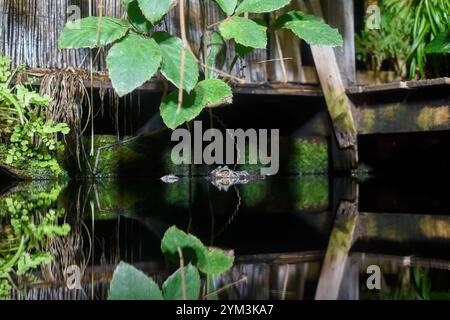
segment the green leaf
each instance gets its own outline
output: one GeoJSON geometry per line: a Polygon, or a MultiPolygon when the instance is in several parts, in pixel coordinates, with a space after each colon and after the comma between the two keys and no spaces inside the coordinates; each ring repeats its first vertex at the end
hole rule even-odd
{"type": "Polygon", "coordinates": [[[271,12],[284,7],[289,4],[292,0],[243,0],[236,10],[236,14],[249,13],[264,13],[271,12]]]}
{"type": "MultiPolygon", "coordinates": [[[[186,298],[188,300],[195,300],[199,299],[201,282],[199,273],[196,267],[191,264],[189,264],[183,268],[185,282],[186,298]]],[[[165,281],[162,287],[163,295],[165,300],[183,300],[182,279],[181,267],[165,281]]]]}
{"type": "MultiPolygon", "coordinates": [[[[226,46],[224,41],[219,32],[211,32],[211,38],[209,46],[209,51],[207,59],[207,65],[210,67],[218,68],[218,69],[222,68],[225,62],[226,56],[226,46]]],[[[210,69],[207,70],[210,79],[214,77],[214,71],[210,69]]]]}
{"type": "Polygon", "coordinates": [[[338,30],[331,27],[323,21],[312,15],[307,15],[300,11],[292,11],[284,15],[280,16],[274,24],[273,28],[283,28],[291,30],[300,38],[304,40],[311,45],[318,45],[335,47],[343,45],[343,39],[338,30]]]}
{"type": "Polygon", "coordinates": [[[244,57],[249,54],[253,52],[254,48],[244,46],[237,43],[235,47],[236,53],[239,57],[244,57]]]}
{"type": "Polygon", "coordinates": [[[234,260],[234,256],[227,255],[222,251],[216,249],[212,249],[208,254],[207,264],[201,268],[201,271],[207,274],[212,275],[220,275],[229,270],[233,266],[234,260]]]}
{"type": "Polygon", "coordinates": [[[144,16],[153,24],[155,24],[158,22],[167,14],[171,7],[177,0],[137,0],[144,16]]]}
{"type": "Polygon", "coordinates": [[[249,47],[256,48],[266,48],[267,44],[267,36],[266,32],[267,28],[254,21],[250,19],[235,16],[225,20],[219,25],[219,29],[221,34],[223,38],[227,40],[234,39],[236,43],[249,47]]]}
{"type": "MultiPolygon", "coordinates": [[[[162,55],[161,73],[171,82],[177,87],[179,87],[181,74],[180,70],[182,50],[183,47],[182,40],[165,32],[156,32],[153,37],[160,47],[162,55]]],[[[189,92],[196,86],[199,76],[199,72],[198,65],[191,53],[186,50],[185,71],[183,85],[183,89],[189,92]]]]}
{"type": "Polygon", "coordinates": [[[232,90],[228,84],[223,81],[219,79],[209,79],[203,81],[199,83],[196,89],[204,98],[205,103],[206,103],[205,107],[215,107],[221,105],[225,103],[227,104],[231,104],[233,95],[232,90]]]}
{"type": "Polygon", "coordinates": [[[161,62],[161,52],[159,47],[155,40],[146,38],[131,32],[127,37],[114,45],[109,52],[107,59],[107,64],[111,81],[119,96],[121,97],[129,93],[147,81],[151,79],[158,69],[161,62]]]}
{"type": "Polygon", "coordinates": [[[234,256],[226,255],[223,251],[216,249],[212,249],[210,252],[207,247],[197,238],[180,230],[175,226],[173,226],[166,231],[162,241],[161,248],[163,253],[174,261],[179,261],[178,248],[182,250],[184,260],[189,262],[198,267],[199,270],[207,274],[214,275],[219,275],[225,272],[231,268],[234,261],[234,256]]]}
{"type": "Polygon", "coordinates": [[[230,16],[233,14],[236,8],[237,4],[237,0],[214,0],[227,15],[230,16]]]}
{"type": "Polygon", "coordinates": [[[126,11],[128,16],[128,19],[133,26],[139,31],[143,33],[147,33],[152,29],[153,25],[146,19],[141,10],[137,1],[137,0],[132,1],[128,0],[124,5],[126,11]]]}
{"type": "Polygon", "coordinates": [[[121,262],[114,272],[108,295],[108,300],[162,300],[162,294],[157,284],[143,273],[127,263],[121,262]]]}
{"type": "Polygon", "coordinates": [[[53,259],[51,255],[47,253],[39,253],[32,255],[26,252],[22,255],[18,261],[17,268],[17,275],[21,276],[25,274],[30,270],[35,269],[41,265],[51,263],[53,259]]]}
{"type": "Polygon", "coordinates": [[[200,82],[194,90],[189,94],[184,91],[182,106],[179,113],[177,113],[178,105],[178,98],[179,92],[175,91],[168,95],[162,102],[160,108],[160,113],[163,120],[167,127],[174,129],[186,122],[195,119],[205,107],[215,107],[226,103],[228,104],[232,102],[232,92],[230,87],[222,81],[218,79],[210,79],[200,82]]]}
{"type": "Polygon", "coordinates": [[[105,46],[118,40],[125,36],[131,25],[125,20],[106,17],[101,18],[101,29],[98,37],[99,17],[89,17],[78,20],[68,22],[59,37],[59,48],[64,49],[92,48],[105,46]],[[98,38],[98,44],[97,41],[97,36],[98,38]]]}
{"type": "Polygon", "coordinates": [[[445,53],[450,53],[450,31],[446,31],[448,32],[443,32],[437,35],[433,40],[433,41],[428,44],[425,50],[427,54],[435,53],[439,54],[440,53],[447,54],[445,53]]]}
{"type": "Polygon", "coordinates": [[[161,249],[163,254],[175,261],[179,261],[178,248],[182,250],[185,262],[190,262],[194,265],[200,266],[201,265],[206,265],[208,256],[208,250],[198,238],[179,229],[175,225],[166,231],[162,240],[161,245],[161,249]]]}
{"type": "Polygon", "coordinates": [[[194,90],[189,94],[184,92],[183,98],[183,102],[179,113],[177,113],[178,103],[178,98],[179,92],[175,91],[170,94],[164,98],[160,106],[160,113],[162,118],[164,122],[168,128],[175,129],[182,124],[186,122],[196,118],[201,112],[204,108],[206,104],[204,102],[203,96],[194,90]]]}

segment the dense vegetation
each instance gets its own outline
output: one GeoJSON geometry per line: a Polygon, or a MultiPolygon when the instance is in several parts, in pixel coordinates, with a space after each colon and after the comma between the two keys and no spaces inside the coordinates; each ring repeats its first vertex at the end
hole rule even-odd
{"type": "Polygon", "coordinates": [[[57,153],[63,151],[65,146],[58,140],[70,131],[69,127],[63,123],[56,123],[47,117],[47,107],[50,101],[49,96],[41,96],[31,88],[32,78],[19,83],[17,74],[25,67],[21,66],[11,71],[11,59],[0,54],[0,140],[7,148],[1,147],[0,162],[8,165],[14,168],[18,168],[30,166],[50,169],[55,176],[59,176],[62,171],[56,157],[57,153]]]}
{"type": "Polygon", "coordinates": [[[380,4],[381,12],[381,24],[380,29],[364,30],[357,39],[357,43],[361,59],[368,63],[370,69],[379,71],[383,64],[389,64],[399,76],[411,78],[418,78],[448,75],[450,65],[449,61],[450,43],[450,2],[438,0],[381,0],[380,4]]]}
{"type": "Polygon", "coordinates": [[[42,265],[52,262],[53,258],[47,248],[50,240],[59,236],[66,236],[70,231],[70,226],[66,224],[58,224],[58,219],[64,215],[64,209],[55,209],[55,204],[62,189],[59,185],[50,188],[37,184],[25,192],[18,192],[3,199],[0,203],[0,299],[8,299],[13,287],[19,290],[28,284],[36,283],[41,280],[32,272],[42,265]]]}

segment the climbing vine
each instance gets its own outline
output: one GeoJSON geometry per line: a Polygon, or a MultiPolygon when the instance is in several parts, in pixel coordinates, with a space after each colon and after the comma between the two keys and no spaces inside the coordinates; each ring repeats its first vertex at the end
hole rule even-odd
{"type": "Polygon", "coordinates": [[[292,0],[213,0],[228,17],[213,24],[213,32],[202,58],[198,58],[191,48],[186,36],[187,27],[184,17],[184,0],[121,0],[127,15],[127,19],[119,19],[111,17],[89,17],[67,23],[59,38],[59,47],[63,49],[102,48],[111,45],[106,60],[112,84],[120,97],[128,94],[159,73],[177,88],[163,98],[160,107],[162,119],[169,128],[174,129],[186,122],[194,119],[205,109],[232,102],[233,94],[227,80],[241,81],[239,78],[221,70],[218,62],[220,48],[234,41],[239,56],[247,55],[255,49],[265,49],[268,44],[268,31],[279,29],[288,29],[311,45],[342,46],[343,39],[337,30],[332,28],[317,17],[298,11],[293,11],[280,16],[273,25],[267,27],[261,19],[247,17],[251,14],[260,14],[273,12],[288,5],[292,0]],[[177,4],[179,9],[181,37],[154,29],[177,4]],[[217,78],[211,78],[217,73],[217,78]]]}

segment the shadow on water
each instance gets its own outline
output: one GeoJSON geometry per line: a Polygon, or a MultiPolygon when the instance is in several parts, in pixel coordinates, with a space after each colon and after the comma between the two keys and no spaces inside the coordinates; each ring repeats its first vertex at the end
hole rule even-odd
{"type": "MultiPolygon", "coordinates": [[[[160,248],[161,238],[168,227],[174,225],[199,237],[203,242],[216,247],[235,250],[236,262],[231,271],[215,279],[218,288],[246,277],[246,281],[241,282],[222,292],[220,298],[233,299],[438,299],[449,298],[450,286],[450,210],[444,194],[421,188],[421,198],[408,197],[408,193],[392,184],[374,179],[360,181],[344,178],[330,178],[326,176],[306,176],[286,178],[274,178],[231,187],[228,192],[220,191],[203,178],[181,179],[175,184],[165,184],[159,180],[129,180],[71,181],[61,188],[58,198],[51,206],[65,210],[65,216],[58,219],[59,223],[69,223],[72,231],[66,236],[59,236],[51,241],[48,248],[54,260],[34,275],[40,277],[41,282],[27,286],[27,290],[14,291],[14,299],[104,299],[115,267],[122,260],[129,262],[161,282],[167,272],[160,248]],[[69,265],[79,266],[82,272],[82,290],[70,290],[66,288],[67,276],[64,272],[69,265]],[[368,266],[380,267],[380,289],[372,289],[368,266]]],[[[1,234],[7,229],[8,220],[4,214],[7,210],[4,203],[6,199],[32,191],[35,183],[21,183],[13,192],[0,198],[1,234]]],[[[52,188],[51,182],[39,188],[52,188]]]]}

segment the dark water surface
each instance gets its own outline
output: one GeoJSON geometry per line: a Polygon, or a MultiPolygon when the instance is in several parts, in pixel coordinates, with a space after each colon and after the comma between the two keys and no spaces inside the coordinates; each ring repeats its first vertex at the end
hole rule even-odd
{"type": "MultiPolygon", "coordinates": [[[[62,189],[55,207],[64,208],[67,214],[60,220],[71,225],[71,235],[51,242],[49,247],[54,259],[51,266],[36,273],[43,281],[13,295],[16,299],[105,299],[112,274],[119,261],[130,262],[160,283],[169,273],[160,249],[160,241],[166,229],[174,225],[197,236],[206,244],[235,252],[237,262],[231,271],[215,279],[215,287],[219,288],[238,282],[219,293],[221,299],[450,299],[450,208],[447,191],[428,182],[411,178],[389,179],[368,178],[361,180],[323,176],[274,178],[229,188],[228,192],[219,190],[202,178],[183,178],[175,184],[165,184],[158,179],[121,181],[109,180],[95,181],[69,181],[62,189]],[[70,265],[79,266],[83,272],[82,289],[70,291],[66,288],[64,270],[70,265]],[[381,289],[370,290],[367,285],[369,266],[379,266],[381,289]]],[[[16,184],[0,201],[14,193],[24,193],[55,188],[50,182],[16,184]]],[[[6,185],[0,191],[6,192],[6,185]]]]}

